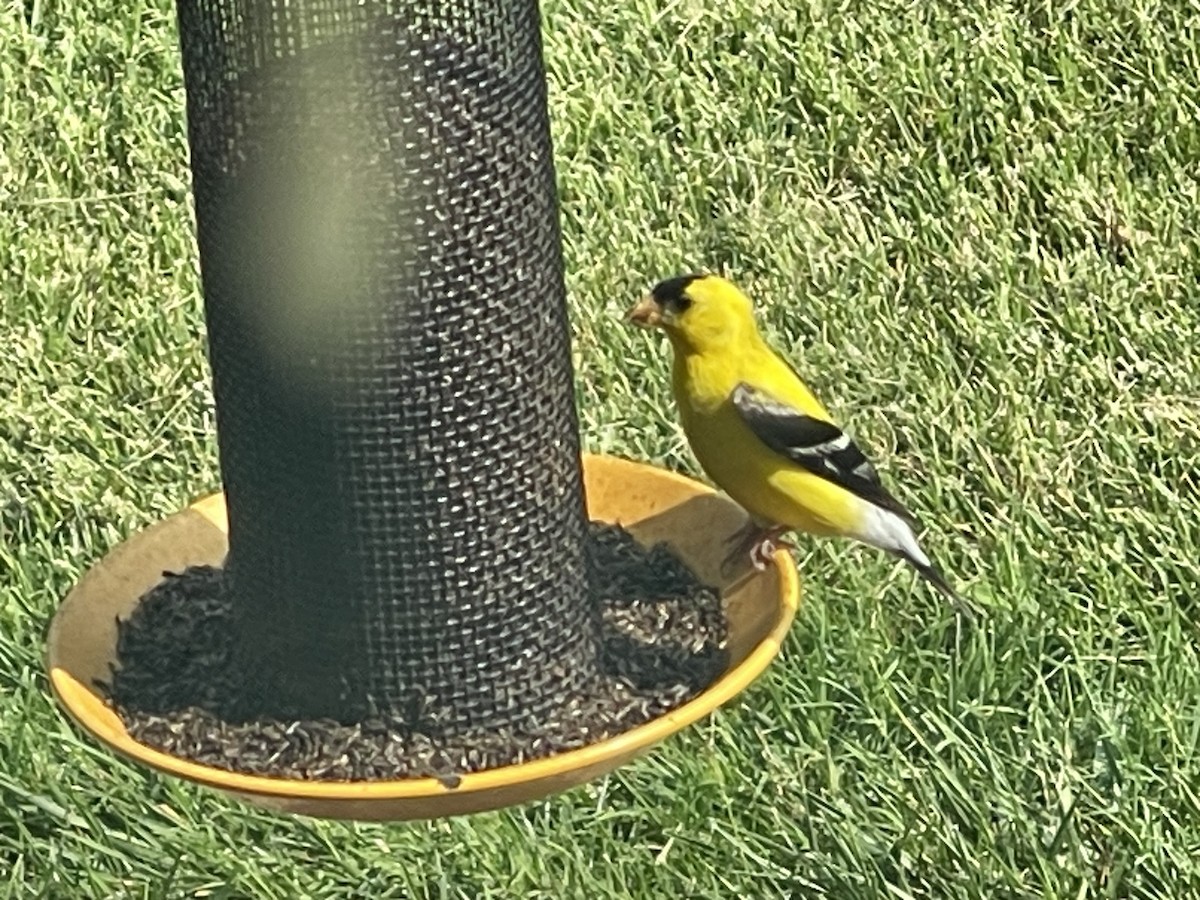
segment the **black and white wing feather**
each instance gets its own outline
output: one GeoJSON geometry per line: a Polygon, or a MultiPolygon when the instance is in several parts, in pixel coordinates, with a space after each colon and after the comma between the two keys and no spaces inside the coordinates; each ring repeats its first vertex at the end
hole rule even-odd
{"type": "Polygon", "coordinates": [[[815,475],[826,479],[868,502],[894,513],[916,527],[915,517],[887,491],[874,467],[848,435],[835,425],[807,415],[786,404],[777,401],[745,383],[740,383],[731,394],[731,402],[743,420],[759,440],[772,450],[815,475]]]}

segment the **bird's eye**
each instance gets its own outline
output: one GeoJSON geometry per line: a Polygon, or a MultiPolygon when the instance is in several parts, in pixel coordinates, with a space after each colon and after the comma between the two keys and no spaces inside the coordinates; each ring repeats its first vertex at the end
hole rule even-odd
{"type": "Polygon", "coordinates": [[[684,312],[692,306],[693,302],[690,297],[682,294],[671,304],[677,314],[684,312]]]}

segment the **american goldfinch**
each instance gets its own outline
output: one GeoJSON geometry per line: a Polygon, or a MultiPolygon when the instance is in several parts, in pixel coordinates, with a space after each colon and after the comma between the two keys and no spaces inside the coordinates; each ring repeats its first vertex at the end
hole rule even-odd
{"type": "Polygon", "coordinates": [[[730,282],[712,274],[690,274],[663,280],[629,312],[629,320],[643,327],[662,329],[673,347],[673,391],[684,431],[699,463],[711,479],[750,514],[750,522],[730,540],[733,547],[725,564],[727,571],[742,564],[747,556],[761,570],[779,546],[792,546],[781,540],[787,530],[854,539],[901,557],[962,611],[969,609],[917,543],[917,520],[884,486],[874,466],[811,393],[794,370],[771,349],[758,332],[750,300],[730,282]]]}

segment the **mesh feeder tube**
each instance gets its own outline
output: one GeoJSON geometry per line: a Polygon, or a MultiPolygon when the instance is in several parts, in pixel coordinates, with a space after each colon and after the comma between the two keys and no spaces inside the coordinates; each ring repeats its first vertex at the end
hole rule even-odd
{"type": "Polygon", "coordinates": [[[766,571],[731,580],[719,571],[725,540],[744,525],[744,511],[698,482],[651,465],[579,453],[536,2],[463,3],[179,0],[192,172],[224,489],[123,540],[78,579],[51,622],[45,649],[49,683],[62,708],[93,737],[128,759],[279,813],[372,821],[419,819],[479,812],[542,798],[610,772],[734,698],[775,658],[800,601],[797,569],[782,550],[766,571]],[[700,591],[646,595],[643,580],[601,553],[584,517],[583,475],[591,518],[624,526],[649,559],[667,552],[693,572],[700,591]],[[719,586],[719,616],[703,615],[719,586]]]}
{"type": "Polygon", "coordinates": [[[384,710],[426,735],[505,727],[553,714],[558,699],[596,677],[599,625],[588,599],[585,513],[537,0],[361,1],[180,0],[178,6],[201,271],[229,533],[226,579],[235,604],[236,666],[245,676],[247,713],[354,720],[384,710]]]}

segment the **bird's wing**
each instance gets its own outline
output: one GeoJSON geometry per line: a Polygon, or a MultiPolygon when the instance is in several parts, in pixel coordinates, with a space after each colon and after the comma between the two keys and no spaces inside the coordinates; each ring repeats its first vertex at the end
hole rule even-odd
{"type": "Polygon", "coordinates": [[[742,382],[732,391],[731,403],[745,423],[759,440],[773,451],[813,474],[832,482],[864,500],[898,515],[913,525],[917,525],[915,517],[887,491],[874,467],[848,435],[834,424],[805,414],[742,382]]]}

